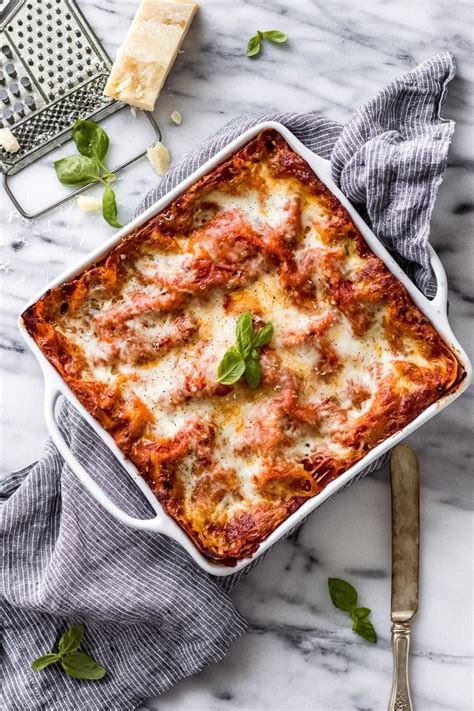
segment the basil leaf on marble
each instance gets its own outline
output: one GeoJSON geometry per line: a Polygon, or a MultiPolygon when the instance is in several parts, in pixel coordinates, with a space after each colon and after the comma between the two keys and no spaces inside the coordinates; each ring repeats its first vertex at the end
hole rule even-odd
{"type": "Polygon", "coordinates": [[[336,578],[328,578],[328,584],[329,592],[334,606],[341,610],[348,612],[352,611],[357,603],[357,593],[354,587],[346,581],[336,578]]]}
{"type": "Polygon", "coordinates": [[[96,161],[86,156],[69,156],[55,161],[54,166],[58,179],[63,185],[70,186],[75,186],[86,185],[99,179],[99,167],[96,161]]]}
{"type": "Polygon", "coordinates": [[[68,186],[75,186],[86,185],[93,182],[100,181],[105,187],[102,199],[102,214],[105,220],[113,227],[118,228],[122,226],[117,220],[117,207],[115,195],[109,184],[115,180],[116,176],[107,169],[103,162],[108,151],[109,145],[109,139],[104,129],[93,121],[80,119],[76,121],[73,127],[72,135],[80,155],[63,158],[54,163],[57,176],[61,183],[68,186]]]}
{"type": "Polygon", "coordinates": [[[371,643],[377,643],[377,635],[374,628],[372,624],[368,619],[364,618],[365,619],[358,619],[353,623],[352,630],[357,634],[364,638],[367,641],[371,643]]]}
{"type": "Polygon", "coordinates": [[[75,651],[63,657],[61,661],[61,665],[66,674],[76,679],[85,680],[98,680],[104,677],[106,673],[106,669],[85,653],[75,651]]]}
{"type": "Polygon", "coordinates": [[[288,35],[277,30],[273,30],[269,31],[262,32],[264,38],[272,42],[277,43],[285,43],[288,39],[288,35]]]}
{"type": "Polygon", "coordinates": [[[106,185],[102,198],[102,213],[105,220],[113,227],[118,228],[123,227],[117,220],[117,210],[116,199],[114,191],[111,189],[109,185],[106,185]]]}
{"type": "Polygon", "coordinates": [[[338,578],[328,578],[328,586],[330,595],[333,605],[337,608],[348,613],[353,622],[352,630],[369,642],[373,643],[377,643],[377,636],[374,628],[368,617],[371,611],[368,607],[356,607],[358,596],[357,592],[353,586],[348,582],[338,578]]]}
{"type": "Polygon", "coordinates": [[[365,618],[370,614],[371,610],[368,608],[362,607],[358,607],[360,608],[356,608],[351,612],[351,616],[353,620],[360,620],[365,618]]]}
{"type": "Polygon", "coordinates": [[[66,631],[60,639],[58,644],[59,652],[62,655],[75,651],[79,648],[82,639],[84,634],[84,628],[82,624],[76,624],[66,631]]]}
{"type": "Polygon", "coordinates": [[[107,134],[101,126],[92,121],[80,119],[75,122],[72,131],[72,135],[78,150],[81,155],[95,159],[97,162],[102,163],[108,151],[109,145],[109,139],[107,134]]]}
{"type": "Polygon", "coordinates": [[[56,662],[60,659],[59,655],[55,653],[49,653],[36,659],[31,663],[31,667],[35,670],[40,670],[44,669],[52,664],[56,662]]]}
{"type": "Polygon", "coordinates": [[[252,57],[258,55],[261,51],[261,47],[262,41],[261,34],[259,31],[257,34],[249,39],[247,47],[247,51],[246,53],[248,57],[252,57]]]}
{"type": "Polygon", "coordinates": [[[288,39],[288,35],[277,30],[261,31],[257,30],[257,33],[249,39],[247,47],[247,56],[252,57],[259,55],[262,49],[262,42],[266,40],[276,44],[285,43],[288,39]]]}

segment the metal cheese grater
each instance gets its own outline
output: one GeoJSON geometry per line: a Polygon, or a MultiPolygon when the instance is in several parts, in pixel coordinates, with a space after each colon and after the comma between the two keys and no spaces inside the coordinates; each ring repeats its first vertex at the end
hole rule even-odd
{"type": "MultiPolygon", "coordinates": [[[[21,146],[17,153],[9,153],[0,147],[0,170],[6,191],[19,212],[26,218],[37,217],[71,199],[90,187],[84,186],[37,213],[29,214],[19,204],[8,183],[8,178],[71,138],[71,129],[77,118],[98,121],[125,106],[121,103],[104,96],[103,91],[111,66],[111,61],[84,17],[72,0],[0,0],[0,127],[9,127],[21,146]]],[[[118,172],[144,155],[143,151],[111,170],[118,172]]],[[[145,113],[154,129],[158,140],[162,137],[152,114],[145,113]]]]}

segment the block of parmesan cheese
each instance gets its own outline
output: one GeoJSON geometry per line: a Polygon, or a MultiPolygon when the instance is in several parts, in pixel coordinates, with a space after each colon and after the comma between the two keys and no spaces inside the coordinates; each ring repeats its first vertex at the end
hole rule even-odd
{"type": "Polygon", "coordinates": [[[184,0],[142,0],[124,41],[119,49],[104,91],[105,95],[141,109],[153,110],[156,100],[176,57],[194,15],[199,6],[195,3],[184,0]]]}

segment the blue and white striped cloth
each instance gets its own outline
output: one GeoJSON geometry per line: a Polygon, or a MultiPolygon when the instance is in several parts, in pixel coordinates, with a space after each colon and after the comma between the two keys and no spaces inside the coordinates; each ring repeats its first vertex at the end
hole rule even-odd
{"type": "MultiPolygon", "coordinates": [[[[4,704],[7,711],[129,711],[147,697],[164,692],[180,679],[223,657],[232,641],[245,631],[245,623],[228,596],[237,579],[216,580],[201,571],[181,548],[163,536],[130,530],[115,521],[80,486],[50,441],[40,461],[6,478],[1,487],[1,531],[3,547],[2,603],[5,626],[3,643],[4,704]],[[34,672],[29,665],[34,658],[50,651],[65,628],[76,622],[85,623],[83,648],[107,668],[108,674],[99,682],[76,681],[52,667],[34,672]]],[[[244,130],[265,118],[283,122],[304,144],[332,162],[334,177],[347,195],[362,212],[384,244],[394,252],[427,296],[434,293],[435,285],[426,250],[430,217],[438,185],[442,179],[454,123],[440,118],[439,111],[447,82],[454,76],[454,59],[449,53],[441,53],[393,83],[354,115],[344,128],[315,114],[247,115],[234,120],[193,153],[185,156],[138,208],[142,211],[244,130]]],[[[102,443],[69,405],[64,404],[58,420],[71,449],[117,503],[134,515],[146,515],[146,507],[137,490],[102,443]]]]}

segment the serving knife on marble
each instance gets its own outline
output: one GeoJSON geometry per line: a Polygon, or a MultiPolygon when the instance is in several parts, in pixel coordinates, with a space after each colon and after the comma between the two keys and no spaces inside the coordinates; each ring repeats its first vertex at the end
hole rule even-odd
{"type": "Polygon", "coordinates": [[[392,531],[392,587],[391,602],[393,669],[393,679],[388,711],[413,711],[409,685],[408,668],[411,627],[411,621],[418,609],[419,579],[419,470],[417,457],[415,451],[407,445],[401,444],[395,447],[391,456],[392,531]]]}

